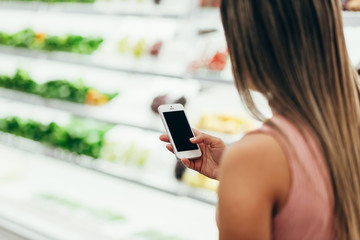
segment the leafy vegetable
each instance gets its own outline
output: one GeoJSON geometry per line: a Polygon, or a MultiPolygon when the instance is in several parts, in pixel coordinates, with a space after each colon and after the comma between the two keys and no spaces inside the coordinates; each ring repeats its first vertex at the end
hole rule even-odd
{"type": "Polygon", "coordinates": [[[45,98],[58,99],[79,103],[93,105],[101,105],[106,103],[118,95],[118,93],[106,94],[108,93],[101,93],[92,87],[86,86],[81,82],[74,83],[64,80],[55,80],[47,82],[41,85],[31,79],[28,73],[24,70],[18,69],[13,77],[5,76],[0,76],[0,87],[2,87],[39,95],[45,98]]]}
{"type": "Polygon", "coordinates": [[[77,53],[82,54],[91,54],[98,49],[103,41],[102,37],[93,37],[91,38],[78,35],[73,35],[69,34],[61,36],[54,36],[48,35],[44,33],[37,33],[32,29],[28,28],[20,31],[12,35],[4,32],[0,32],[0,44],[9,46],[25,48],[37,50],[56,51],[60,51],[77,53]]]}
{"type": "Polygon", "coordinates": [[[33,1],[37,2],[54,3],[63,3],[68,2],[85,3],[93,3],[96,1],[94,0],[17,0],[15,1],[29,2],[33,2],[33,1]]]}
{"type": "Polygon", "coordinates": [[[82,120],[80,119],[74,119],[68,126],[60,126],[52,121],[50,124],[45,124],[29,119],[23,119],[11,116],[0,119],[0,131],[9,133],[26,138],[41,142],[42,143],[67,150],[78,154],[87,155],[96,158],[100,157],[101,150],[103,143],[105,133],[113,127],[108,124],[82,120]]]}

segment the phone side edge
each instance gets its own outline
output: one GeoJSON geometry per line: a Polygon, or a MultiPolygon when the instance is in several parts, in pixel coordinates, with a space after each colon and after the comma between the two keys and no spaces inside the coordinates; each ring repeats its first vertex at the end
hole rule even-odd
{"type": "MultiPolygon", "coordinates": [[[[171,144],[173,148],[174,153],[177,158],[179,158],[177,148],[176,150],[176,146],[170,132],[169,128],[165,119],[165,117],[163,113],[167,111],[160,111],[160,109],[159,110],[160,117],[164,126],[166,132],[169,138],[171,144]]],[[[165,105],[160,105],[159,108],[162,106],[164,106],[165,105]]]]}

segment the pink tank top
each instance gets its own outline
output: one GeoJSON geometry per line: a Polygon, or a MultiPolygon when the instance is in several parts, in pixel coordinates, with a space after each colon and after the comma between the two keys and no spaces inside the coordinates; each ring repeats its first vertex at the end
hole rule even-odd
{"type": "Polygon", "coordinates": [[[272,239],[277,240],[332,240],[335,238],[334,227],[334,198],[329,170],[326,163],[321,150],[309,133],[305,139],[295,126],[281,116],[275,116],[270,120],[278,126],[287,137],[287,139],[281,134],[274,129],[266,125],[251,133],[262,133],[270,135],[276,139],[283,149],[287,157],[290,169],[291,179],[291,186],[287,202],[283,208],[273,219],[272,224],[273,231],[272,239]]]}

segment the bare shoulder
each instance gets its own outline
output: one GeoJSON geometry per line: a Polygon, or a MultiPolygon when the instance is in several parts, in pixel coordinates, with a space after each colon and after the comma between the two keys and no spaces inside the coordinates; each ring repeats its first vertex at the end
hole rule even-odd
{"type": "Polygon", "coordinates": [[[283,168],[288,171],[288,165],[285,153],[279,143],[276,139],[269,135],[260,133],[247,135],[239,141],[234,143],[228,148],[223,157],[222,165],[222,169],[226,171],[228,169],[235,169],[241,171],[245,171],[244,167],[248,167],[247,171],[252,170],[250,169],[256,170],[255,175],[260,175],[260,172],[263,177],[267,175],[272,175],[277,172],[283,170],[283,168]]]}
{"type": "Polygon", "coordinates": [[[290,187],[290,172],[286,156],[281,146],[276,139],[269,135],[259,133],[247,135],[241,140],[230,146],[223,156],[220,169],[219,204],[219,227],[221,239],[255,239],[271,239],[271,221],[274,210],[279,209],[285,204],[290,187]]]}

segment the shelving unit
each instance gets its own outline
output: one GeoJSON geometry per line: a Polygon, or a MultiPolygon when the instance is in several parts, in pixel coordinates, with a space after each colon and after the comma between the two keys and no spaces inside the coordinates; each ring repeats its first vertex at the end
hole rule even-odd
{"type": "Polygon", "coordinates": [[[360,12],[343,11],[343,17],[344,25],[347,26],[360,26],[360,12]]]}
{"type": "Polygon", "coordinates": [[[115,1],[110,2],[108,1],[96,1],[93,3],[52,3],[17,1],[10,2],[4,1],[0,2],[0,9],[19,10],[42,12],[59,12],[75,14],[100,15],[110,15],[122,17],[126,16],[130,16],[151,18],[151,17],[176,19],[183,18],[187,18],[194,14],[194,10],[196,5],[195,1],[184,0],[181,2],[165,0],[163,4],[158,5],[153,2],[148,1],[146,4],[136,3],[117,2],[115,1]]]}
{"type": "Polygon", "coordinates": [[[42,144],[34,141],[4,133],[0,133],[0,143],[34,154],[39,154],[68,163],[106,175],[116,179],[132,183],[151,189],[176,196],[184,197],[188,197],[192,199],[212,205],[216,205],[217,200],[217,196],[215,192],[208,191],[201,189],[194,189],[174,179],[154,179],[152,174],[139,169],[134,169],[130,172],[121,166],[109,162],[101,159],[94,159],[90,157],[77,155],[63,150],[48,146],[42,144]]]}
{"type": "Polygon", "coordinates": [[[352,62],[355,67],[359,67],[360,65],[360,47],[359,43],[360,39],[360,12],[357,12],[343,11],[343,19],[345,31],[345,37],[350,58],[352,62]]]}
{"type": "MultiPolygon", "coordinates": [[[[204,61],[198,56],[213,56],[200,49],[211,49],[214,53],[226,49],[218,11],[214,9],[199,9],[194,0],[164,0],[158,7],[149,0],[142,6],[138,3],[122,8],[124,1],[114,2],[97,1],[93,4],[50,4],[38,2],[12,2],[0,1],[0,32],[15,32],[28,27],[53,34],[79,33],[85,36],[101,36],[105,40],[102,47],[92,55],[82,55],[69,53],[37,51],[0,45],[0,71],[12,68],[7,72],[0,72],[0,75],[9,74],[18,67],[33,71],[39,81],[54,79],[75,79],[82,78],[92,86],[100,88],[106,85],[106,90],[119,91],[119,96],[104,106],[90,106],[57,100],[47,99],[34,95],[13,90],[0,88],[0,114],[15,112],[15,105],[22,106],[17,113],[25,108],[29,115],[49,114],[49,118],[55,118],[62,114],[89,119],[124,127],[129,131],[123,138],[123,143],[133,141],[129,136],[136,131],[140,132],[138,141],[148,141],[147,145],[152,145],[159,161],[148,167],[142,169],[103,158],[96,159],[71,153],[41,144],[37,142],[5,133],[0,133],[0,149],[10,152],[20,151],[19,156],[31,156],[31,164],[53,171],[58,168],[61,173],[70,172],[69,179],[77,185],[77,173],[81,176],[86,172],[80,186],[88,190],[84,198],[96,196],[97,189],[109,197],[115,197],[114,193],[100,189],[102,185],[96,182],[102,180],[116,189],[116,193],[121,192],[119,187],[113,187],[118,184],[131,193],[133,188],[137,198],[148,198],[143,192],[156,195],[153,200],[166,199],[166,211],[175,206],[170,202],[183,203],[182,209],[173,212],[187,214],[187,206],[192,212],[197,206],[207,212],[206,216],[211,215],[217,202],[216,192],[194,187],[176,180],[174,176],[175,159],[158,140],[158,135],[164,131],[159,117],[150,110],[151,101],[156,97],[167,93],[186,97],[189,120],[195,125],[201,115],[207,112],[235,113],[246,114],[234,89],[230,63],[221,71],[213,71],[204,67],[193,71],[189,70],[193,62],[204,61]],[[158,58],[146,56],[135,58],[133,53],[119,54],[118,47],[119,42],[128,36],[135,43],[142,39],[149,39],[151,43],[161,40],[165,48],[158,58]],[[87,180],[98,187],[93,192],[86,188],[87,180]],[[197,33],[203,30],[216,30],[215,33],[204,35],[197,33]],[[3,21],[1,14],[9,10],[3,21]],[[139,139],[145,135],[150,136],[148,140],[139,139]],[[60,114],[52,114],[52,110],[60,114]],[[3,60],[9,59],[9,63],[3,60]]],[[[50,184],[46,186],[46,178],[64,187],[57,179],[52,179],[51,172],[38,177],[40,170],[31,169],[31,175],[39,182],[45,182],[42,189],[35,189],[24,198],[20,198],[25,203],[33,203],[29,196],[36,195],[44,189],[51,189],[50,184]]],[[[343,12],[345,26],[353,28],[360,26],[360,13],[343,12]]],[[[31,221],[23,221],[0,206],[0,215],[13,219],[21,225],[27,226],[31,221]]],[[[228,144],[241,138],[241,134],[226,134],[214,133],[223,138],[228,144]]],[[[8,189],[3,190],[0,183],[0,201],[11,203],[16,194],[6,199],[8,189]]],[[[15,201],[11,208],[16,210],[16,203],[28,214],[35,210],[15,201]]],[[[201,229],[215,228],[215,219],[202,224],[201,229]]],[[[65,237],[55,226],[53,232],[47,231],[46,236],[59,234],[58,237],[65,237]]],[[[268,104],[259,101],[267,116],[271,116],[268,104]]],[[[105,198],[97,200],[103,204],[116,204],[105,198]]],[[[124,197],[126,203],[133,208],[130,197],[124,197]]],[[[21,176],[21,186],[26,186],[26,177],[21,176]]],[[[39,225],[34,224],[31,229],[37,234],[39,225]]],[[[209,236],[216,236],[216,231],[210,231],[209,236]]],[[[142,210],[152,208],[152,206],[141,206],[142,210]]],[[[192,220],[203,220],[200,215],[192,220]]],[[[0,228],[4,225],[0,217],[0,228]]],[[[112,135],[122,134],[120,130],[112,135]]],[[[143,204],[143,199],[135,199],[143,204]]],[[[25,160],[19,160],[23,166],[25,160]]],[[[109,139],[108,144],[115,144],[109,139]]],[[[62,175],[54,173],[58,178],[62,175]]]]}
{"type": "Polygon", "coordinates": [[[0,188],[0,227],[16,232],[19,237],[13,240],[26,239],[38,240],[49,239],[83,239],[94,240],[101,239],[105,240],[126,239],[150,239],[151,235],[180,239],[200,239],[204,237],[210,240],[216,239],[217,231],[214,218],[215,214],[214,206],[158,191],[123,181],[115,181],[111,177],[99,174],[84,168],[77,168],[61,161],[57,161],[41,154],[32,154],[0,145],[3,156],[12,156],[12,161],[1,160],[2,170],[0,174],[2,181],[0,188]],[[188,213],[192,212],[192,217],[187,219],[188,213]],[[21,193],[17,189],[22,189],[21,193]],[[183,229],[188,229],[184,233],[183,229]]]}
{"type": "Polygon", "coordinates": [[[191,79],[212,83],[216,83],[233,85],[233,81],[229,75],[225,76],[221,73],[204,74],[192,73],[181,73],[177,75],[169,73],[165,73],[153,71],[138,69],[124,68],[120,66],[110,66],[105,64],[101,64],[100,62],[93,58],[88,56],[76,55],[68,53],[51,53],[43,51],[34,51],[25,49],[0,46],[0,54],[5,55],[24,57],[32,59],[40,59],[62,63],[68,63],[91,68],[95,68],[103,70],[116,71],[123,73],[136,74],[147,75],[145,76],[165,77],[171,79],[191,79]]]}
{"type": "MultiPolygon", "coordinates": [[[[164,3],[164,8],[162,5],[156,6],[144,13],[140,7],[137,12],[132,12],[130,8],[126,8],[119,12],[119,8],[114,7],[109,10],[109,6],[117,6],[122,3],[116,3],[96,2],[93,4],[75,4],[71,3],[59,4],[50,4],[38,2],[0,2],[1,9],[10,9],[15,15],[18,10],[22,13],[35,14],[37,19],[34,23],[35,26],[41,26],[46,29],[46,24],[42,23],[44,18],[40,15],[48,16],[50,11],[58,14],[51,21],[55,19],[75,16],[79,19],[90,16],[95,18],[106,17],[112,17],[100,22],[102,23],[94,27],[97,28],[101,25],[105,25],[115,19],[121,19],[120,26],[125,27],[127,19],[131,16],[130,22],[134,18],[141,18],[140,22],[149,19],[153,19],[162,18],[166,21],[170,21],[172,31],[185,33],[181,30],[173,30],[172,28],[180,29],[189,27],[187,21],[196,22],[196,18],[202,19],[198,25],[208,27],[204,22],[210,16],[214,17],[219,22],[219,14],[214,9],[194,10],[194,1],[188,1],[179,3],[179,5],[187,5],[182,9],[172,7],[173,10],[177,9],[177,13],[163,10],[165,9],[170,10],[170,0],[164,3]],[[160,11],[154,11],[155,8],[160,11]]],[[[0,46],[0,55],[5,56],[16,56],[29,61],[42,59],[42,61],[62,64],[64,63],[101,71],[108,71],[117,72],[123,74],[128,74],[129,78],[133,78],[133,75],[147,77],[149,81],[155,81],[150,78],[165,78],[169,80],[180,81],[191,79],[207,86],[214,84],[229,85],[233,84],[231,73],[229,74],[230,65],[225,71],[216,73],[209,71],[188,72],[184,71],[157,71],[160,69],[154,65],[149,65],[145,68],[137,68],[129,67],[120,63],[114,63],[114,58],[106,59],[108,55],[95,54],[91,56],[74,54],[69,53],[37,51],[12,47],[0,46]]],[[[117,113],[118,110],[126,111],[130,108],[116,107],[110,103],[106,106],[96,107],[83,106],[76,104],[54,100],[45,99],[33,95],[5,89],[0,89],[0,98],[7,99],[29,104],[51,108],[67,112],[75,116],[92,119],[116,125],[122,125],[158,133],[163,132],[163,128],[157,118],[149,114],[138,115],[139,112],[122,115],[117,113]],[[134,120],[140,117],[142,121],[134,120]],[[147,118],[147,122],[142,120],[147,118]]],[[[359,18],[359,13],[343,12],[345,24],[356,25],[359,18]]],[[[107,51],[116,49],[116,47],[112,48],[110,44],[116,44],[120,37],[115,40],[111,39],[106,47],[107,51]]],[[[83,31],[95,33],[97,29],[89,30],[89,28],[83,31]]],[[[193,34],[195,30],[188,30],[185,32],[193,34]]],[[[134,61],[134,65],[140,64],[141,61],[134,61]]],[[[108,32],[103,29],[98,29],[103,33],[108,32]]],[[[112,35],[108,33],[104,40],[108,40],[106,37],[112,35]]],[[[95,20],[89,24],[95,24],[95,20]]],[[[72,31],[77,28],[71,27],[72,31]]],[[[145,60],[151,62],[152,60],[147,59],[145,60]]],[[[18,23],[15,25],[24,25],[18,23]]]]}
{"type": "MultiPolygon", "coordinates": [[[[145,225],[159,230],[147,233],[164,236],[172,236],[177,233],[181,239],[200,239],[194,228],[190,236],[183,236],[175,228],[183,225],[172,216],[167,216],[175,205],[182,208],[181,212],[185,215],[196,208],[200,215],[192,214],[192,219],[197,219],[203,229],[215,229],[208,232],[208,239],[216,238],[217,234],[213,216],[217,199],[216,192],[202,188],[192,186],[175,178],[175,159],[158,139],[160,133],[164,132],[160,119],[150,108],[152,100],[157,96],[168,93],[175,96],[185,96],[192,112],[197,95],[213,86],[231,86],[232,82],[231,75],[209,71],[188,71],[192,56],[184,55],[190,45],[196,50],[202,43],[184,42],[184,36],[191,35],[197,42],[199,29],[208,29],[214,23],[207,23],[208,19],[215,23],[219,17],[214,10],[208,9],[201,11],[194,6],[196,1],[188,0],[165,0],[158,6],[149,7],[151,1],[145,0],[142,8],[136,0],[133,5],[137,8],[121,8],[123,1],[115,2],[96,2],[92,4],[50,4],[38,2],[0,2],[0,32],[8,32],[12,34],[23,29],[29,28],[52,35],[75,34],[92,37],[100,36],[105,40],[99,50],[91,55],[84,55],[61,52],[46,52],[0,45],[0,75],[13,75],[15,70],[19,68],[29,71],[31,78],[41,83],[51,80],[72,80],[81,79],[88,85],[107,93],[120,92],[116,98],[102,106],[92,106],[45,98],[35,95],[10,89],[0,88],[0,117],[13,115],[25,119],[33,118],[40,123],[44,116],[45,122],[68,119],[73,116],[115,125],[106,135],[103,148],[111,154],[116,154],[116,160],[112,160],[105,153],[97,159],[72,153],[31,140],[5,133],[0,133],[0,148],[9,148],[21,152],[20,156],[28,156],[22,165],[28,161],[39,167],[32,172],[37,172],[44,165],[44,176],[34,173],[28,182],[37,181],[41,183],[26,187],[26,191],[34,187],[35,191],[18,196],[6,192],[0,184],[0,202],[9,209],[21,209],[25,217],[22,219],[0,207],[0,214],[10,220],[18,227],[25,226],[29,231],[58,239],[76,239],[90,237],[97,239],[121,239],[149,239],[133,236],[138,230],[146,230],[145,225]],[[71,198],[66,186],[70,189],[79,182],[83,183],[76,191],[84,193],[83,203],[91,203],[91,198],[95,198],[104,206],[108,206],[110,197],[121,197],[115,208],[123,206],[129,216],[130,225],[119,225],[120,232],[113,230],[111,235],[106,229],[112,228],[102,222],[90,227],[92,234],[74,228],[65,224],[51,225],[41,220],[52,216],[42,210],[32,206],[33,198],[42,192],[52,192],[58,195],[71,198]],[[163,47],[158,58],[144,55],[139,58],[133,53],[120,54],[118,48],[119,41],[129,36],[133,48],[143,37],[147,42],[147,47],[158,41],[163,41],[163,47]],[[118,158],[133,151],[133,142],[137,142],[136,149],[151,152],[144,167],[118,158]],[[151,222],[142,222],[146,217],[142,216],[137,207],[147,212],[158,212],[151,222]],[[47,186],[36,190],[37,185],[43,185],[50,176],[49,182],[57,182],[52,190],[47,186]],[[133,206],[132,202],[146,201],[152,206],[133,206]],[[64,178],[64,184],[59,184],[55,176],[64,178]],[[69,172],[67,176],[50,172],[56,169],[63,174],[69,172]],[[87,187],[99,186],[92,191],[86,193],[87,187]],[[163,215],[169,217],[165,222],[157,218],[163,215]],[[107,178],[105,186],[100,184],[102,178],[107,178]],[[108,191],[99,188],[107,188],[108,184],[113,187],[108,191]],[[117,194],[113,191],[122,191],[125,196],[117,194]],[[84,170],[90,177],[82,176],[84,170]],[[208,220],[202,221],[205,216],[208,220]],[[168,203],[174,202],[174,206],[168,203]]],[[[12,229],[0,220],[0,227],[12,229]]],[[[67,218],[74,218],[69,211],[67,218]]],[[[45,204],[36,200],[36,204],[45,204]]],[[[23,180],[24,187],[28,180],[23,180]]],[[[61,213],[57,218],[62,219],[61,213]]]]}
{"type": "Polygon", "coordinates": [[[119,116],[110,110],[109,111],[109,107],[89,106],[82,104],[78,104],[59,100],[47,99],[32,94],[19,92],[14,90],[0,88],[0,98],[5,99],[16,101],[21,103],[28,104],[45,107],[67,112],[75,116],[83,118],[87,118],[115,125],[121,125],[138,128],[143,130],[152,131],[160,134],[164,131],[159,124],[154,124],[154,122],[150,121],[147,123],[137,123],[133,121],[129,121],[129,116],[123,119],[119,116]]]}

